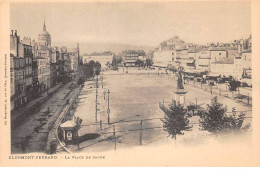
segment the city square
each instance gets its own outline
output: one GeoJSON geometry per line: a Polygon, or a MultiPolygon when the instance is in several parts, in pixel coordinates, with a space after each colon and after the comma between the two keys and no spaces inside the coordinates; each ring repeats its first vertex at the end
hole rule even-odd
{"type": "Polygon", "coordinates": [[[10,98],[11,130],[11,153],[31,153],[36,152],[52,154],[100,152],[167,145],[178,147],[198,147],[212,142],[221,143],[237,141],[249,146],[251,140],[253,116],[252,111],[253,96],[252,71],[252,37],[249,25],[250,5],[241,3],[237,4],[228,3],[229,7],[220,3],[216,3],[217,7],[201,2],[202,6],[191,7],[185,3],[180,6],[170,2],[159,4],[150,2],[148,6],[144,3],[114,4],[73,4],[74,12],[69,15],[75,19],[69,19],[60,14],[70,8],[69,4],[36,5],[32,8],[28,6],[13,5],[11,14],[10,51],[10,98]],[[34,28],[21,23],[23,14],[35,22],[34,28]],[[221,23],[224,31],[211,22],[212,16],[221,23]],[[222,9],[233,13],[228,19],[220,13],[222,9]],[[40,14],[33,17],[27,10],[33,13],[43,10],[40,14]],[[210,15],[204,10],[203,6],[211,9],[210,15]],[[177,16],[171,12],[176,10],[180,12],[177,16]],[[200,15],[191,15],[190,10],[200,15]],[[240,28],[238,32],[233,31],[240,28]]]}
{"type": "MultiPolygon", "coordinates": [[[[177,84],[176,78],[174,74],[165,74],[165,70],[161,70],[161,73],[156,70],[139,70],[136,68],[129,68],[126,74],[126,68],[120,68],[119,71],[111,71],[103,72],[103,88],[100,80],[98,84],[98,113],[95,112],[96,79],[86,82],[79,96],[79,103],[74,115],[83,119],[81,127],[79,131],[79,136],[98,134],[95,138],[81,142],[79,147],[71,145],[67,146],[71,152],[85,152],[89,151],[96,152],[140,146],[155,146],[167,143],[174,143],[174,141],[163,129],[163,122],[160,120],[164,118],[164,113],[159,107],[159,103],[163,103],[167,106],[174,98],[174,90],[177,84]],[[109,97],[110,111],[110,125],[108,125],[108,113],[107,115],[108,101],[107,90],[110,91],[109,97]],[[117,139],[113,141],[113,128],[115,125],[117,139]],[[142,132],[142,137],[139,136],[142,132]],[[101,120],[102,125],[99,124],[101,120]],[[140,124],[142,120],[142,126],[140,124]],[[141,128],[143,129],[141,133],[141,128]]],[[[244,124],[251,123],[252,117],[252,113],[251,106],[246,104],[240,103],[230,98],[224,97],[224,91],[222,95],[216,94],[212,94],[208,91],[202,89],[193,85],[184,85],[188,89],[187,98],[187,104],[196,102],[203,107],[206,107],[214,96],[218,96],[221,102],[228,105],[228,110],[230,113],[234,106],[237,111],[246,113],[246,119],[244,124]]],[[[213,137],[208,132],[202,131],[199,125],[199,116],[193,116],[189,119],[193,127],[192,131],[188,131],[177,137],[178,145],[192,146],[202,145],[213,137]]]]}

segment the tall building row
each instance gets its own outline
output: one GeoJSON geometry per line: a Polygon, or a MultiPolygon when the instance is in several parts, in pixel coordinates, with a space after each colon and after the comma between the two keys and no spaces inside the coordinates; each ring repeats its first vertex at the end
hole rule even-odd
{"type": "Polygon", "coordinates": [[[79,52],[79,44],[74,50],[68,50],[67,47],[61,47],[51,46],[51,36],[48,32],[44,20],[43,29],[38,36],[38,41],[33,40],[29,37],[24,37],[22,40],[15,29],[15,31],[11,30],[10,39],[10,75],[11,97],[11,109],[12,111],[20,107],[25,105],[39,95],[44,92],[48,93],[48,89],[60,83],[66,83],[71,77],[78,69],[78,64],[80,59],[79,52]]]}

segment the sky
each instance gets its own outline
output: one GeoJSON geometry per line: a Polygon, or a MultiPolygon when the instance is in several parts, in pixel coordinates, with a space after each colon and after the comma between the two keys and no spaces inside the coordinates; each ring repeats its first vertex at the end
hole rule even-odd
{"type": "Polygon", "coordinates": [[[201,1],[193,2],[182,2],[177,2],[98,2],[70,3],[41,3],[11,4],[10,12],[11,30],[17,30],[20,37],[28,36],[34,39],[38,40],[38,35],[42,30],[44,19],[45,19],[47,30],[51,35],[53,44],[56,42],[63,43],[119,43],[132,45],[157,46],[163,41],[177,35],[181,39],[187,42],[199,44],[205,44],[208,42],[229,42],[234,39],[247,38],[251,33],[251,5],[249,1],[236,2],[234,1],[224,2],[226,1],[210,2],[201,1]]]}

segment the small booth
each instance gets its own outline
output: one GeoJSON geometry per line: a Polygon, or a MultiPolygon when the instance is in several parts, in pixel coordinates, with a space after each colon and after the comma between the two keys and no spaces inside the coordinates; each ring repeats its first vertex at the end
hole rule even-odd
{"type": "Polygon", "coordinates": [[[66,145],[71,144],[77,144],[78,142],[78,131],[80,127],[81,121],[82,121],[81,119],[77,117],[73,117],[73,119],[71,120],[69,120],[61,124],[60,126],[62,133],[62,138],[66,145]]]}

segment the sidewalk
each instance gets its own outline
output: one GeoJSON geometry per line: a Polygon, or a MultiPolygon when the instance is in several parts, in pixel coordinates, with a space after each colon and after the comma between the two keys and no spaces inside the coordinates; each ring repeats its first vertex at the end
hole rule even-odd
{"type": "MultiPolygon", "coordinates": [[[[68,145],[66,146],[62,144],[64,146],[58,146],[57,152],[64,152],[61,147],[65,148],[67,152],[71,153],[75,152],[79,152],[83,151],[83,149],[88,147],[110,139],[113,134],[108,132],[114,131],[111,125],[108,125],[107,108],[107,94],[104,101],[104,93],[103,95],[104,90],[108,90],[104,87],[103,89],[100,80],[99,80],[97,92],[97,107],[98,105],[97,116],[96,113],[96,81],[91,80],[86,82],[84,88],[82,88],[74,115],[79,117],[82,119],[82,123],[81,127],[79,131],[79,135],[83,141],[79,144],[80,150],[77,145],[68,145]],[[100,124],[100,120],[102,120],[102,130],[100,124]],[[107,132],[109,134],[103,134],[107,132]],[[97,117],[97,122],[96,120],[97,117]]],[[[112,119],[109,121],[112,123],[112,119]]]]}
{"type": "Polygon", "coordinates": [[[48,90],[49,95],[48,97],[47,92],[43,92],[40,96],[32,100],[23,107],[20,108],[16,110],[11,113],[11,122],[12,128],[14,128],[15,130],[17,124],[23,120],[23,117],[25,117],[34,112],[38,109],[39,109],[39,105],[46,101],[49,97],[50,97],[59,89],[63,86],[63,84],[59,84],[49,89],[48,90]]]}
{"type": "MultiPolygon", "coordinates": [[[[218,84],[214,86],[212,86],[212,94],[217,94],[215,95],[223,96],[227,98],[229,98],[239,103],[241,102],[242,103],[245,105],[252,106],[252,95],[251,97],[250,93],[245,94],[240,92],[239,94],[238,91],[232,93],[232,92],[228,90],[228,86],[227,88],[222,84],[218,84]],[[236,98],[240,95],[244,95],[246,97],[242,99],[240,99],[236,98]],[[249,98],[249,105],[248,102],[248,96],[249,98]]],[[[204,91],[208,91],[206,92],[211,93],[211,87],[207,84],[202,84],[202,86],[200,82],[189,81],[186,81],[186,85],[202,89],[204,91]]]]}

